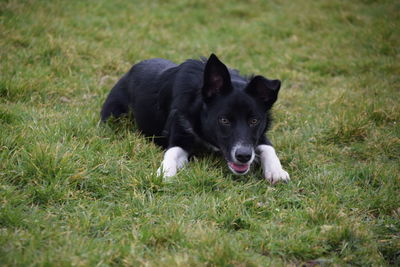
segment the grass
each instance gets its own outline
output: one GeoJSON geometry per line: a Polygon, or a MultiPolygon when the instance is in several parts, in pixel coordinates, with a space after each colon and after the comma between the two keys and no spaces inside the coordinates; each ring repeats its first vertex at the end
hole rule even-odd
{"type": "Polygon", "coordinates": [[[130,266],[134,265],[167,266],[210,265],[214,266],[317,265],[400,265],[400,259],[400,64],[400,6],[398,1],[381,0],[331,1],[191,1],[39,1],[2,0],[0,4],[0,260],[2,266],[130,266]],[[99,125],[100,107],[112,85],[134,63],[146,58],[163,57],[178,62],[215,52],[224,62],[246,74],[256,73],[283,80],[283,86],[274,112],[275,122],[270,134],[284,166],[293,179],[290,183],[273,186],[262,180],[260,170],[253,170],[248,176],[238,179],[231,175],[220,157],[212,155],[199,155],[170,183],[166,184],[154,174],[162,158],[162,150],[142,137],[129,122],[112,125],[99,125]]]}

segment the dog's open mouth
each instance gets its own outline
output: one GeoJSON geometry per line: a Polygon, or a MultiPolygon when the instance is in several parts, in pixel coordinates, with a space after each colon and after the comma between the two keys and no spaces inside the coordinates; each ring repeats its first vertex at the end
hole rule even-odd
{"type": "Polygon", "coordinates": [[[231,170],[236,174],[246,174],[248,172],[250,165],[248,164],[237,164],[233,162],[228,162],[228,165],[231,170]]]}

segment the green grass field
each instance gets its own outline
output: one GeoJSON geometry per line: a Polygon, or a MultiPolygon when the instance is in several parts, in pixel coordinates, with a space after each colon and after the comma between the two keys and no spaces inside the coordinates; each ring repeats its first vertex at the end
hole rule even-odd
{"type": "Polygon", "coordinates": [[[0,266],[231,266],[330,265],[387,266],[400,265],[400,4],[396,0],[315,1],[308,0],[238,1],[160,1],[90,1],[0,0],[0,266]],[[169,184],[154,175],[163,157],[163,151],[138,133],[129,121],[110,125],[99,124],[99,112],[106,95],[117,80],[134,63],[147,58],[162,57],[178,62],[207,55],[214,51],[228,66],[239,69],[243,74],[261,74],[284,81],[274,111],[275,122],[269,134],[285,169],[290,173],[292,181],[288,184],[271,185],[261,179],[261,170],[254,168],[248,176],[237,178],[231,174],[222,158],[217,155],[197,155],[169,184]]]}

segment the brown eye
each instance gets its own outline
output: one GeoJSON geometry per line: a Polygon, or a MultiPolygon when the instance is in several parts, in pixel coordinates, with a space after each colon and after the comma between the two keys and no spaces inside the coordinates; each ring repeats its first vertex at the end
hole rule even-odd
{"type": "Polygon", "coordinates": [[[219,120],[220,124],[227,126],[231,125],[230,124],[230,121],[226,118],[224,117],[220,117],[219,120]]]}
{"type": "Polygon", "coordinates": [[[259,120],[255,118],[253,118],[249,120],[249,125],[252,127],[256,126],[259,122],[259,120]]]}

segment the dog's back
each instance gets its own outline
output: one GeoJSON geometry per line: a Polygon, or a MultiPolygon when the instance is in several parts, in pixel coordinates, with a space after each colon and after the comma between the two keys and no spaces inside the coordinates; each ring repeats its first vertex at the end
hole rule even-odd
{"type": "Polygon", "coordinates": [[[133,66],[128,73],[125,74],[112,89],[105,102],[102,108],[101,115],[102,122],[106,120],[111,116],[118,118],[122,115],[134,111],[135,120],[141,130],[145,135],[152,136],[161,135],[167,114],[163,113],[158,102],[160,91],[167,86],[168,80],[162,80],[171,75],[164,75],[169,72],[173,72],[177,64],[164,59],[156,58],[143,61],[133,66]]]}

